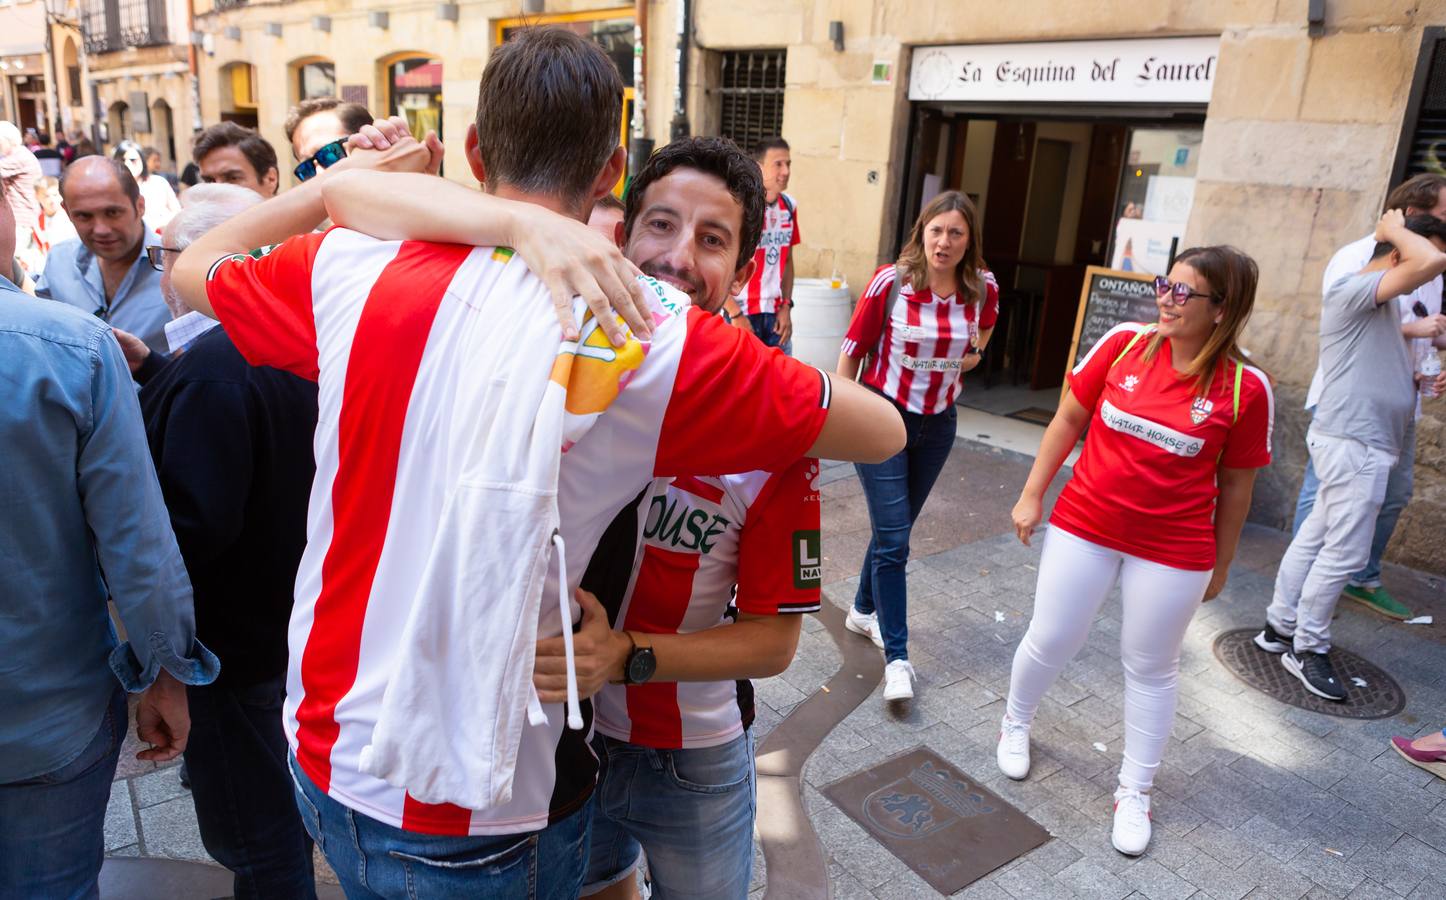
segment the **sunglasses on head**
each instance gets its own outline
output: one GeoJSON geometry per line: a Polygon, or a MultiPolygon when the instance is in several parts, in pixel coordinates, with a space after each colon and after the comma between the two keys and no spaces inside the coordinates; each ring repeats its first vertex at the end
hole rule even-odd
{"type": "Polygon", "coordinates": [[[1180,306],[1186,305],[1191,298],[1196,297],[1213,300],[1213,296],[1207,293],[1195,291],[1189,286],[1183,283],[1171,282],[1163,276],[1157,276],[1154,283],[1157,296],[1162,299],[1167,296],[1171,296],[1175,305],[1180,306]]]}
{"type": "Polygon", "coordinates": [[[153,245],[146,248],[147,259],[152,268],[157,271],[164,271],[164,253],[167,252],[179,253],[183,251],[179,248],[164,247],[157,245],[153,245]]]}
{"type": "Polygon", "coordinates": [[[347,155],[345,140],[338,140],[327,144],[318,149],[315,154],[299,163],[292,171],[299,181],[305,181],[315,176],[319,170],[329,168],[347,155]]]}

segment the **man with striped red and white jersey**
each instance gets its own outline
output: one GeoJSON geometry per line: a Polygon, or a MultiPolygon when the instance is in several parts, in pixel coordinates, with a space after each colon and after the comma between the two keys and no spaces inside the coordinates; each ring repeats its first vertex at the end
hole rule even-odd
{"type": "MultiPolygon", "coordinates": [[[[651,329],[636,316],[620,255],[579,254],[599,259],[588,282],[565,264],[600,238],[581,224],[594,200],[615,183],[625,155],[615,142],[623,92],[615,68],[594,44],[560,29],[534,29],[495,50],[482,77],[478,118],[467,139],[467,156],[487,195],[429,177],[419,191],[405,178],[370,198],[387,197],[387,237],[447,238],[448,230],[476,226],[496,244],[496,224],[476,220],[474,202],[503,211],[503,234],[543,277],[536,277],[507,249],[372,238],[342,229],[292,239],[269,251],[238,253],[323,212],[347,223],[343,209],[319,210],[323,193],[346,178],[332,170],[212,232],[180,258],[175,281],[190,306],[215,310],[247,358],[318,379],[321,409],[307,551],[298,576],[287,714],[301,813],[350,894],[372,896],[572,897],[579,889],[596,764],[582,731],[564,730],[561,707],[543,695],[546,722],[521,724],[509,798],[480,809],[429,801],[362,771],[385,693],[399,675],[399,639],[415,606],[447,498],[460,487],[451,462],[473,437],[465,401],[500,352],[526,377],[557,380],[567,394],[567,439],[556,479],[564,551],[551,561],[549,581],[571,590],[611,516],[655,476],[788,466],[807,452],[878,459],[900,445],[903,431],[880,404],[805,367],[765,353],[658,281],[643,284],[651,329]],[[559,345],[563,332],[547,316],[549,293],[569,298],[576,292],[594,301],[612,297],[634,328],[613,346],[614,319],[585,318],[580,340],[559,345]],[[712,386],[720,376],[745,387],[737,401],[720,400],[712,386]],[[725,447],[715,437],[723,427],[739,437],[725,447]],[[772,398],[766,405],[742,401],[754,393],[772,398]]],[[[613,674],[602,665],[613,634],[585,594],[586,611],[577,641],[577,686],[585,696],[613,674]]],[[[497,628],[498,659],[516,658],[515,633],[532,634],[510,615],[497,628]]],[[[546,606],[534,632],[556,635],[566,625],[546,606]]],[[[459,647],[441,646],[434,663],[444,666],[459,647]]],[[[474,756],[495,757],[502,751],[477,746],[474,756]]]]}
{"type": "MultiPolygon", "coordinates": [[[[800,632],[800,613],[818,610],[820,511],[816,459],[802,459],[785,469],[716,477],[659,478],[607,526],[582,583],[601,600],[615,633],[604,653],[612,682],[597,695],[594,750],[602,762],[592,824],[592,853],[582,894],[610,898],[632,897],[632,875],[645,849],[656,897],[729,898],[745,895],[752,875],[754,798],[751,685],[747,678],[774,676],[791,662],[800,632]],[[687,789],[648,766],[628,765],[645,754],[663,759],[667,770],[692,783],[687,789]]],[[[656,151],[633,181],[623,221],[616,224],[613,236],[642,272],[686,291],[694,305],[713,312],[753,267],[745,248],[756,238],[763,202],[755,166],[728,141],[689,137],[656,151]]],[[[339,181],[326,198],[337,222],[364,230],[385,229],[409,211],[370,202],[390,179],[363,176],[339,181]]],[[[431,195],[438,182],[408,184],[408,205],[420,217],[430,208],[456,209],[468,223],[489,218],[486,197],[431,195]]],[[[565,698],[565,648],[560,638],[539,642],[535,677],[543,701],[565,698]]],[[[404,123],[391,120],[363,129],[365,140],[380,147],[406,134],[404,123]]],[[[478,239],[475,224],[436,235],[453,240],[478,239]]]]}
{"type": "Polygon", "coordinates": [[[732,297],[726,301],[724,308],[733,324],[758,336],[769,347],[779,347],[791,355],[791,314],[794,279],[793,248],[801,242],[795,200],[786,193],[791,174],[790,146],[782,137],[773,137],[760,142],[753,150],[753,159],[761,169],[765,191],[765,205],[762,236],[754,253],[754,270],[732,297]]]}

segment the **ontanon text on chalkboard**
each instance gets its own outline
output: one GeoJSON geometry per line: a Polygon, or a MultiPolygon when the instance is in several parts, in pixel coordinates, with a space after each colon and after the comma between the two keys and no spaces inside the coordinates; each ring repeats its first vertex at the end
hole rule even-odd
{"type": "Polygon", "coordinates": [[[1088,351],[1115,326],[1128,322],[1155,323],[1159,317],[1152,276],[1134,272],[1121,271],[1091,266],[1086,272],[1076,319],[1074,337],[1071,347],[1068,368],[1072,370],[1080,356],[1088,351]]]}

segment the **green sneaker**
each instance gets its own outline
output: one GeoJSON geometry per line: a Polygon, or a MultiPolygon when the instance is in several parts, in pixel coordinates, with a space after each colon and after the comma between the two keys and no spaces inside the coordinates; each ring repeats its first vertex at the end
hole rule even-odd
{"type": "Polygon", "coordinates": [[[1404,620],[1411,617],[1412,612],[1381,587],[1373,589],[1348,585],[1343,592],[1345,596],[1380,614],[1396,620],[1404,620]]]}

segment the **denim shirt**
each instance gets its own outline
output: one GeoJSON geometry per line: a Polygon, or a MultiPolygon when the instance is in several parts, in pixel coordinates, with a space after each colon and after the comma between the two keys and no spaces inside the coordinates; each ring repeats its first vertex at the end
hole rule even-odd
{"type": "MultiPolygon", "coordinates": [[[[164,325],[173,318],[164,301],[160,286],[160,273],[151,266],[143,249],[120,284],[114,296],[107,303],[103,276],[98,260],[78,237],[57,245],[49,253],[45,267],[36,284],[37,296],[64,302],[139,337],[154,352],[167,352],[164,325]]],[[[145,247],[161,245],[161,238],[151,228],[145,228],[143,241],[145,247]]]]}
{"type": "Polygon", "coordinates": [[[0,282],[0,582],[0,785],[46,774],[74,760],[94,736],[117,684],[134,693],[149,687],[162,667],[187,685],[213,681],[220,663],[195,637],[191,589],[152,464],[135,389],[119,347],[103,322],[63,305],[35,300],[0,282]],[[107,609],[107,597],[112,599],[131,642],[119,643],[107,609]]]}

